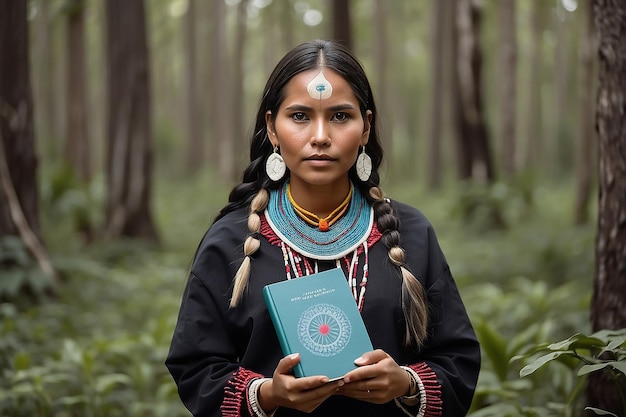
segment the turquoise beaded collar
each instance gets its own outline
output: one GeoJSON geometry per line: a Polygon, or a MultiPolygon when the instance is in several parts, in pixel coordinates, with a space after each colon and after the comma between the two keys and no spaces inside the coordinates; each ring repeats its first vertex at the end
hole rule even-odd
{"type": "Polygon", "coordinates": [[[333,260],[343,257],[355,250],[366,241],[372,229],[373,221],[373,209],[359,191],[358,187],[354,187],[349,207],[346,213],[330,227],[328,231],[323,232],[316,228],[309,225],[296,213],[287,196],[287,182],[279,189],[271,191],[268,205],[265,211],[265,216],[269,225],[277,236],[300,254],[313,259],[322,260],[333,260]]]}

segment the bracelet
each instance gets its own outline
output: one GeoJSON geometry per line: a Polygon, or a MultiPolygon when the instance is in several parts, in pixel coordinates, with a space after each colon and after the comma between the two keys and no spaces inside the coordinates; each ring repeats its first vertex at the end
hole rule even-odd
{"type": "Polygon", "coordinates": [[[249,404],[251,409],[257,417],[272,417],[276,410],[270,413],[266,413],[261,407],[258,401],[258,395],[260,388],[263,383],[271,379],[269,378],[259,378],[254,380],[249,384],[248,393],[249,404]]]}
{"type": "Polygon", "coordinates": [[[425,398],[425,394],[423,386],[419,377],[416,372],[412,369],[408,367],[402,366],[409,376],[409,389],[407,394],[403,396],[399,397],[399,399],[402,403],[406,405],[413,406],[420,405],[425,398]]]}

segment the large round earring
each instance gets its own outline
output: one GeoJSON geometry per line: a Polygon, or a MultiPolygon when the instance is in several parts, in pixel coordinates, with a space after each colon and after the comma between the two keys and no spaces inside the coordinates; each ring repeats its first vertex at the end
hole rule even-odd
{"type": "Polygon", "coordinates": [[[365,146],[363,146],[362,151],[357,158],[356,163],[356,173],[360,180],[364,182],[368,181],[371,175],[372,169],[372,162],[370,157],[365,152],[365,146]]]}
{"type": "Polygon", "coordinates": [[[284,177],[286,170],[286,165],[282,157],[278,152],[278,147],[274,146],[272,155],[271,153],[266,162],[266,172],[268,176],[271,180],[276,182],[280,180],[284,177]]]}

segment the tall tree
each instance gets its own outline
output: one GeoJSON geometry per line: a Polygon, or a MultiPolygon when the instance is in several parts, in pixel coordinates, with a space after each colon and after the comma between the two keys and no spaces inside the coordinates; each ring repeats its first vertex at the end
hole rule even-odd
{"type": "Polygon", "coordinates": [[[212,1],[210,9],[210,19],[211,30],[209,42],[210,46],[209,77],[209,111],[211,126],[209,133],[209,139],[213,165],[217,166],[219,178],[224,181],[231,181],[235,174],[234,154],[235,149],[231,134],[229,112],[231,108],[231,95],[229,89],[229,77],[227,72],[228,64],[228,47],[226,27],[225,23],[227,14],[226,6],[223,1],[212,1]]]}
{"type": "Polygon", "coordinates": [[[33,106],[29,72],[27,6],[26,0],[0,0],[0,238],[7,236],[19,236],[45,273],[52,275],[54,272],[46,251],[42,243],[39,218],[39,202],[36,183],[37,163],[33,123],[33,106]]]}
{"type": "Polygon", "coordinates": [[[152,218],[150,207],[151,199],[153,154],[152,145],[150,79],[145,10],[143,0],[109,0],[105,2],[107,17],[108,103],[106,174],[107,178],[107,190],[105,234],[109,237],[128,236],[156,240],[157,234],[152,218]]]}
{"type": "Polygon", "coordinates": [[[438,0],[433,0],[431,4],[433,17],[431,21],[431,59],[430,86],[431,90],[430,105],[430,129],[428,139],[428,185],[431,190],[440,188],[441,182],[441,151],[443,99],[443,82],[444,56],[445,16],[447,2],[438,0]]]}
{"type": "Polygon", "coordinates": [[[86,4],[85,0],[68,0],[66,4],[67,24],[67,51],[68,55],[67,76],[67,135],[65,143],[65,159],[67,164],[82,181],[89,181],[92,175],[91,156],[91,146],[88,128],[87,74],[86,67],[85,36],[85,12],[86,4]]]}
{"type": "Polygon", "coordinates": [[[579,45],[579,72],[578,85],[579,97],[578,101],[579,109],[579,115],[577,135],[576,184],[574,215],[574,224],[583,224],[589,221],[589,205],[591,197],[592,182],[593,178],[592,169],[594,161],[594,140],[595,136],[593,112],[593,96],[595,89],[594,75],[595,51],[595,41],[593,8],[589,2],[581,2],[583,29],[581,33],[579,45]]]}
{"type": "MultiPolygon", "coordinates": [[[[626,328],[626,124],[624,118],[624,110],[626,106],[626,41],[626,3],[621,0],[593,0],[599,60],[597,106],[596,115],[598,139],[599,175],[598,229],[596,244],[596,267],[591,312],[592,330],[626,328]]],[[[623,416],[623,394],[604,374],[596,375],[592,374],[588,387],[588,394],[590,405],[623,416]]]]}
{"type": "MultiPolygon", "coordinates": [[[[248,138],[245,137],[245,125],[240,115],[245,114],[244,107],[244,55],[246,40],[248,0],[241,0],[237,7],[235,42],[233,53],[233,58],[232,97],[231,124],[233,131],[233,141],[236,143],[237,149],[246,149],[248,146],[248,138]]],[[[234,161],[237,168],[235,171],[240,172],[247,164],[247,159],[248,155],[244,153],[239,153],[239,159],[234,161]]]]}
{"type": "Polygon", "coordinates": [[[333,39],[341,43],[349,49],[353,49],[352,30],[350,4],[350,0],[330,0],[332,9],[332,35],[333,39]]]}
{"type": "Polygon", "coordinates": [[[499,50],[499,105],[498,141],[500,145],[500,159],[504,173],[511,178],[516,173],[516,111],[517,93],[516,89],[517,77],[517,52],[516,29],[516,0],[499,0],[499,37],[500,41],[499,50]]]}
{"type": "Polygon", "coordinates": [[[484,111],[482,85],[481,79],[483,58],[482,47],[480,41],[480,31],[483,9],[482,1],[477,0],[457,0],[456,5],[456,28],[457,32],[455,61],[456,67],[456,96],[458,155],[459,178],[464,179],[471,179],[481,182],[487,182],[494,181],[495,177],[484,111]]]}
{"type": "Polygon", "coordinates": [[[28,2],[35,5],[37,9],[34,28],[36,54],[33,55],[35,68],[33,80],[37,105],[35,117],[35,122],[40,133],[39,138],[41,146],[47,153],[59,157],[63,150],[59,145],[63,136],[63,128],[60,123],[63,119],[63,107],[59,105],[62,95],[62,84],[58,82],[60,74],[58,60],[55,55],[57,48],[56,14],[53,9],[53,3],[49,0],[40,0],[28,2]]]}
{"type": "Polygon", "coordinates": [[[379,115],[379,127],[385,150],[388,155],[393,155],[393,136],[391,123],[386,122],[393,113],[391,109],[392,105],[390,98],[390,91],[388,79],[388,71],[389,63],[391,59],[387,33],[388,3],[383,0],[375,0],[375,13],[373,13],[373,47],[375,74],[375,83],[377,102],[377,108],[379,115]]]}
{"type": "Polygon", "coordinates": [[[186,79],[186,105],[187,103],[186,116],[187,152],[186,163],[187,168],[190,173],[195,173],[202,165],[204,161],[204,143],[201,132],[200,105],[200,96],[198,88],[197,70],[198,64],[196,44],[197,44],[196,23],[197,16],[196,9],[196,0],[188,0],[188,7],[185,15],[182,20],[184,27],[184,45],[186,64],[185,81],[186,79]]]}
{"type": "Polygon", "coordinates": [[[540,91],[541,91],[541,59],[542,55],[541,47],[542,43],[541,40],[544,27],[543,19],[544,13],[541,6],[544,2],[541,0],[531,0],[530,25],[530,29],[531,39],[529,43],[528,59],[529,63],[529,77],[525,87],[527,94],[526,112],[525,113],[527,118],[522,125],[526,129],[524,137],[524,150],[522,162],[522,167],[528,170],[536,167],[541,153],[543,132],[542,127],[543,122],[542,117],[543,113],[542,111],[540,91]]]}

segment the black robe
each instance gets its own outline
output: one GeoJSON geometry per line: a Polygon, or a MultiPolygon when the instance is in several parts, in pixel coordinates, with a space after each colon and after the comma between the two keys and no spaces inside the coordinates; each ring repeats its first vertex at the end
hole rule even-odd
{"type": "MultiPolygon", "coordinates": [[[[285,268],[281,249],[262,237],[260,249],[252,255],[250,277],[246,293],[236,308],[229,308],[233,278],[243,259],[243,243],[249,232],[247,226],[247,209],[240,209],[229,214],[213,224],[203,238],[194,258],[166,364],[177,384],[182,401],[195,416],[220,416],[225,402],[232,401],[233,394],[242,401],[234,414],[249,415],[246,389],[241,371],[271,377],[278,362],[283,356],[263,299],[262,288],[267,284],[285,279],[285,268]]],[[[400,223],[401,245],[406,251],[406,262],[411,272],[419,279],[426,291],[429,307],[428,338],[420,350],[404,347],[405,324],[401,306],[401,277],[399,269],[388,260],[388,250],[380,240],[369,249],[369,274],[362,315],[374,348],[384,350],[400,365],[425,364],[436,376],[441,391],[434,393],[440,398],[443,417],[459,417],[465,415],[471,403],[480,367],[479,345],[447,263],[430,222],[417,210],[404,204],[392,202],[400,223]]],[[[332,396],[309,416],[407,416],[394,400],[386,404],[376,405],[340,396],[332,396]]],[[[275,417],[308,415],[291,409],[278,408],[275,417]]]]}

